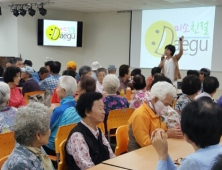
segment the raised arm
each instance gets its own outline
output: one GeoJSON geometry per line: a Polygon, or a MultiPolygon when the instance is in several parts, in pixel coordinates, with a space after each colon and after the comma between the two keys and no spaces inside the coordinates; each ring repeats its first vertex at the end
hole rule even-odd
{"type": "Polygon", "coordinates": [[[164,64],[164,61],[165,55],[162,55],[161,58],[160,65],[159,63],[158,67],[163,68],[164,64]]]}
{"type": "Polygon", "coordinates": [[[184,36],[180,37],[179,42],[179,53],[175,55],[175,56],[178,62],[179,60],[183,54],[183,43],[184,37],[182,37],[184,36]]]}

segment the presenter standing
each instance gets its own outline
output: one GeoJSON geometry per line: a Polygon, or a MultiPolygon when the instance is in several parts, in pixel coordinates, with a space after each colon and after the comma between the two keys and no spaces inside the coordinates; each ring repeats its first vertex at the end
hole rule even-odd
{"type": "Polygon", "coordinates": [[[177,80],[181,78],[178,62],[183,54],[183,42],[184,38],[182,35],[179,40],[179,53],[175,55],[174,54],[176,50],[175,46],[170,44],[165,47],[165,51],[163,57],[162,55],[160,63],[158,67],[160,67],[162,69],[162,73],[171,80],[173,84],[177,87],[177,80]]]}

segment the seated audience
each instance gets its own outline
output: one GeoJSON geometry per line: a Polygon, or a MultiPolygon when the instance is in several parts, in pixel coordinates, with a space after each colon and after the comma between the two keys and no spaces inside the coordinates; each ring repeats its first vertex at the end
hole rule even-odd
{"type": "Polygon", "coordinates": [[[98,69],[102,67],[99,63],[100,62],[96,61],[94,62],[93,62],[91,66],[92,70],[92,74],[91,77],[93,77],[97,82],[97,75],[96,77],[97,69],[98,69]]]}
{"type": "Polygon", "coordinates": [[[214,103],[213,103],[211,99],[207,97],[204,97],[197,100],[198,101],[193,101],[187,104],[184,108],[181,113],[181,127],[185,140],[192,145],[195,151],[193,154],[189,155],[183,159],[178,169],[171,159],[168,154],[167,137],[166,133],[160,129],[152,133],[152,143],[158,154],[159,159],[157,167],[157,170],[177,170],[175,169],[184,170],[210,170],[214,163],[214,159],[220,154],[222,154],[222,148],[220,144],[221,133],[222,126],[221,121],[222,123],[222,110],[214,103]]]}
{"type": "Polygon", "coordinates": [[[15,114],[17,113],[17,109],[13,107],[9,107],[7,106],[10,96],[10,89],[8,85],[9,84],[3,83],[5,82],[0,82],[0,115],[0,134],[3,133],[5,133],[13,130],[13,126],[15,114]]]}
{"type": "Polygon", "coordinates": [[[15,67],[17,67],[22,68],[23,66],[23,62],[22,58],[18,57],[17,57],[13,60],[15,60],[15,67]]]}
{"type": "Polygon", "coordinates": [[[7,68],[8,67],[13,66],[13,59],[12,58],[8,58],[5,63],[5,67],[7,68]]]}
{"type": "Polygon", "coordinates": [[[78,94],[78,98],[83,94],[87,92],[95,92],[96,90],[96,83],[95,79],[91,78],[93,77],[87,76],[82,76],[79,81],[77,87],[78,94]]]}
{"type": "Polygon", "coordinates": [[[76,62],[72,61],[69,61],[67,64],[67,70],[71,70],[75,71],[76,74],[74,78],[75,78],[77,82],[79,81],[80,77],[79,73],[77,71],[76,73],[77,66],[76,62]]]}
{"type": "Polygon", "coordinates": [[[16,141],[16,144],[14,149],[4,164],[1,170],[29,170],[33,169],[38,170],[52,170],[54,169],[50,159],[43,149],[42,146],[48,143],[48,140],[50,133],[49,123],[51,114],[48,108],[42,104],[38,103],[32,103],[27,106],[19,108],[18,112],[15,117],[14,126],[14,137],[16,141]]]}
{"type": "Polygon", "coordinates": [[[210,77],[206,77],[203,82],[203,93],[198,94],[195,98],[195,100],[204,96],[210,97],[214,102],[216,102],[215,98],[214,100],[213,97],[219,87],[219,82],[217,78],[212,76],[208,76],[210,77]]]}
{"type": "Polygon", "coordinates": [[[130,89],[133,90],[133,86],[131,81],[129,79],[131,74],[130,73],[130,69],[128,65],[123,64],[123,66],[122,64],[119,68],[119,76],[120,86],[117,92],[117,94],[120,94],[120,91],[123,89],[125,92],[127,87],[128,87],[132,88],[130,89]]]}
{"type": "Polygon", "coordinates": [[[155,75],[159,73],[161,73],[161,68],[159,67],[154,67],[153,69],[152,67],[151,74],[147,79],[146,84],[146,89],[148,92],[151,88],[151,85],[155,75]]]}
{"type": "Polygon", "coordinates": [[[32,79],[32,75],[34,72],[33,68],[28,66],[24,66],[26,67],[21,68],[21,78],[26,82],[23,84],[22,93],[24,97],[25,93],[30,92],[36,91],[40,91],[40,89],[39,85],[36,81],[32,79]]]}
{"type": "Polygon", "coordinates": [[[199,77],[199,72],[196,70],[188,70],[187,72],[187,76],[190,75],[197,75],[195,76],[199,77]]]}
{"type": "Polygon", "coordinates": [[[33,80],[34,80],[38,83],[39,83],[44,80],[48,77],[49,77],[49,72],[45,67],[41,67],[38,72],[34,72],[32,76],[33,80]]]}
{"type": "Polygon", "coordinates": [[[7,67],[5,71],[3,76],[4,82],[5,82],[9,85],[10,89],[10,98],[8,104],[9,107],[13,107],[17,108],[21,106],[24,106],[25,104],[21,90],[16,86],[19,84],[21,71],[20,68],[11,66],[12,67],[7,67]]]}
{"type": "Polygon", "coordinates": [[[222,154],[221,154],[217,156],[215,160],[215,162],[212,168],[210,169],[213,170],[221,170],[222,168],[222,154]]]}
{"type": "Polygon", "coordinates": [[[136,109],[128,121],[129,128],[128,132],[129,136],[128,147],[128,151],[132,151],[151,144],[151,135],[153,131],[159,128],[166,130],[169,138],[171,137],[178,138],[182,138],[182,134],[179,128],[177,128],[167,129],[165,122],[162,122],[161,117],[161,112],[169,106],[170,106],[176,93],[176,91],[172,84],[165,82],[156,82],[152,87],[150,93],[151,99],[149,103],[147,104],[144,102],[140,107],[136,109]]]}
{"type": "Polygon", "coordinates": [[[103,87],[102,83],[103,85],[103,80],[107,73],[106,69],[104,68],[98,68],[97,72],[96,73],[97,78],[96,85],[96,92],[97,92],[103,93],[104,89],[103,91],[103,87]]]}
{"type": "Polygon", "coordinates": [[[68,137],[67,142],[65,148],[66,157],[66,161],[69,170],[73,169],[84,170],[92,167],[108,159],[115,157],[109,143],[104,135],[101,131],[97,126],[99,123],[103,122],[105,116],[104,105],[102,99],[102,93],[92,92],[90,93],[86,93],[81,95],[77,103],[76,108],[79,114],[82,118],[81,122],[71,131],[68,137]]]}
{"type": "Polygon", "coordinates": [[[148,104],[150,99],[150,95],[148,91],[146,91],[145,86],[146,88],[146,84],[145,77],[141,74],[139,75],[135,75],[133,78],[133,86],[136,91],[135,95],[132,98],[130,102],[130,106],[128,107],[132,108],[136,109],[136,108],[140,107],[140,105],[144,102],[148,104]]]}
{"type": "Polygon", "coordinates": [[[50,68],[50,74],[52,75],[41,82],[40,82],[39,86],[40,84],[40,89],[45,91],[47,90],[51,92],[52,95],[54,89],[56,88],[58,81],[59,77],[60,77],[59,73],[61,68],[61,63],[57,61],[53,61],[55,62],[51,62],[49,66],[50,68]]]}
{"type": "Polygon", "coordinates": [[[211,71],[209,69],[205,68],[201,68],[199,72],[199,78],[201,82],[201,92],[200,90],[201,93],[204,92],[203,89],[203,82],[205,78],[210,76],[211,71]]]}
{"type": "MultiPolygon", "coordinates": [[[[51,103],[60,103],[60,100],[56,92],[56,89],[58,88],[55,88],[52,95],[51,99],[51,103]]],[[[70,76],[74,78],[75,78],[76,74],[76,72],[74,70],[71,69],[63,71],[63,74],[61,75],[66,76],[64,75],[70,76]]],[[[75,94],[73,97],[75,98],[75,94]]]]}
{"type": "MultiPolygon", "coordinates": [[[[48,60],[50,61],[45,62],[45,67],[50,73],[50,64],[54,62],[52,60],[48,60]]],[[[50,75],[49,76],[50,78],[50,75]]]]}
{"type": "Polygon", "coordinates": [[[108,69],[108,74],[112,74],[116,75],[116,69],[115,65],[111,64],[110,66],[109,64],[107,71],[108,69]]]}
{"type": "Polygon", "coordinates": [[[23,67],[27,66],[32,67],[32,65],[33,65],[31,60],[25,60],[23,63],[23,67]]]}
{"type": "Polygon", "coordinates": [[[104,98],[103,99],[104,104],[105,116],[104,122],[106,123],[107,118],[109,113],[109,111],[117,109],[121,109],[129,107],[128,106],[128,102],[126,98],[116,95],[117,90],[119,89],[120,83],[118,77],[112,74],[107,74],[103,80],[103,83],[104,91],[107,92],[107,96],[104,98]]]}
{"type": "Polygon", "coordinates": [[[195,75],[189,75],[185,77],[182,82],[181,87],[183,93],[177,100],[175,106],[175,110],[180,114],[183,109],[189,102],[193,101],[195,97],[196,97],[199,92],[201,87],[201,83],[199,78],[195,75]]]}
{"type": "Polygon", "coordinates": [[[141,73],[141,69],[137,68],[136,68],[132,70],[131,75],[131,80],[133,80],[133,77],[136,75],[140,75],[141,73]]]}
{"type": "Polygon", "coordinates": [[[85,66],[80,67],[79,72],[80,77],[85,76],[91,76],[92,74],[92,68],[88,66],[84,65],[85,66]]]}
{"type": "Polygon", "coordinates": [[[50,135],[48,144],[44,146],[46,153],[51,155],[55,155],[55,143],[54,143],[57,131],[60,126],[66,125],[74,123],[78,123],[81,119],[76,110],[76,105],[75,98],[74,100],[73,96],[75,93],[77,88],[77,84],[75,79],[73,77],[69,76],[61,76],[58,81],[58,85],[56,91],[58,96],[61,101],[60,102],[60,106],[54,109],[52,114],[50,123],[51,135],[50,135]]]}

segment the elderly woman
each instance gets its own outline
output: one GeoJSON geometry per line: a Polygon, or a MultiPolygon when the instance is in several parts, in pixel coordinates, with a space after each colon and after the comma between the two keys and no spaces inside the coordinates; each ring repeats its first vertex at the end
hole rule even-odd
{"type": "Polygon", "coordinates": [[[148,104],[150,99],[150,95],[148,91],[146,91],[146,82],[145,77],[141,74],[137,75],[136,74],[133,78],[133,86],[136,91],[136,92],[131,101],[130,102],[130,106],[128,107],[136,109],[137,108],[144,102],[146,102],[148,104]]]}
{"type": "Polygon", "coordinates": [[[40,170],[52,170],[53,168],[51,161],[45,153],[42,146],[48,143],[48,139],[50,134],[50,129],[49,127],[51,114],[47,107],[42,104],[38,103],[30,103],[28,106],[19,108],[19,110],[15,117],[14,126],[14,136],[17,143],[14,149],[3,166],[1,170],[22,170],[26,169],[29,170],[33,169],[40,170]]]}
{"type": "Polygon", "coordinates": [[[201,82],[199,78],[195,75],[189,75],[185,77],[182,82],[181,87],[183,94],[178,98],[176,103],[175,106],[175,110],[180,114],[183,109],[189,102],[193,101],[196,96],[197,96],[199,91],[200,91],[201,87],[201,82]]]}
{"type": "Polygon", "coordinates": [[[106,76],[107,72],[105,68],[98,68],[96,74],[97,78],[96,85],[96,92],[104,93],[103,92],[103,87],[102,83],[105,76],[106,76]]]}
{"type": "Polygon", "coordinates": [[[50,123],[51,134],[49,138],[49,142],[48,144],[44,146],[46,153],[52,155],[56,155],[55,150],[55,143],[54,143],[56,135],[57,132],[59,127],[65,125],[74,123],[78,123],[81,119],[77,112],[75,107],[76,103],[73,96],[75,93],[77,88],[77,84],[75,79],[73,77],[69,76],[62,76],[59,78],[58,85],[56,91],[58,96],[60,100],[60,106],[54,109],[52,115],[50,123]]]}
{"type": "Polygon", "coordinates": [[[0,114],[0,134],[3,133],[8,132],[13,130],[13,126],[15,114],[17,113],[17,109],[13,107],[7,107],[7,104],[9,100],[10,96],[10,89],[8,85],[9,84],[3,83],[5,82],[0,82],[0,114]]]}
{"type": "Polygon", "coordinates": [[[9,85],[10,89],[10,98],[8,104],[8,106],[12,106],[16,108],[21,107],[19,106],[24,106],[25,104],[21,90],[17,87],[19,84],[21,71],[20,68],[10,66],[12,67],[7,67],[5,71],[3,76],[4,82],[5,82],[9,85]]]}
{"type": "Polygon", "coordinates": [[[78,84],[77,89],[78,93],[78,97],[79,97],[83,94],[87,92],[95,92],[96,90],[96,83],[95,79],[91,78],[93,77],[87,76],[82,76],[79,81],[78,84]]]}
{"type": "Polygon", "coordinates": [[[77,103],[76,108],[79,114],[82,118],[81,122],[71,131],[67,140],[67,143],[65,147],[66,157],[66,162],[68,166],[68,170],[84,170],[94,166],[108,159],[115,157],[109,143],[104,135],[101,131],[96,125],[103,122],[105,116],[104,105],[102,99],[102,93],[92,92],[90,93],[86,93],[81,95],[77,103]]]}
{"type": "Polygon", "coordinates": [[[192,145],[195,152],[185,157],[180,164],[179,168],[177,168],[171,159],[168,153],[167,136],[163,130],[157,130],[152,133],[152,144],[156,150],[158,154],[159,159],[158,161],[157,170],[203,170],[210,170],[214,163],[215,158],[222,153],[222,148],[220,143],[222,124],[221,125],[222,119],[222,111],[217,104],[212,102],[211,98],[207,97],[203,97],[195,101],[189,102],[184,108],[181,113],[181,128],[185,141],[192,145]]]}
{"type": "Polygon", "coordinates": [[[120,86],[120,82],[116,75],[112,75],[114,74],[110,74],[104,77],[103,82],[104,91],[108,93],[108,95],[104,98],[103,98],[105,114],[105,119],[104,121],[105,123],[108,116],[110,110],[112,110],[126,108],[128,107],[128,103],[127,99],[116,95],[117,91],[118,90],[120,86]]]}

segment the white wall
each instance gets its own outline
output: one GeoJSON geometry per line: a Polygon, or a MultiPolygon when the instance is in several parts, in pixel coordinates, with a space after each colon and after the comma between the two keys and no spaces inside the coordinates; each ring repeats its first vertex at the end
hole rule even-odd
{"type": "Polygon", "coordinates": [[[0,56],[18,56],[18,47],[17,43],[18,39],[17,32],[17,20],[11,13],[9,8],[2,8],[2,14],[4,14],[0,16],[0,56]]]}

